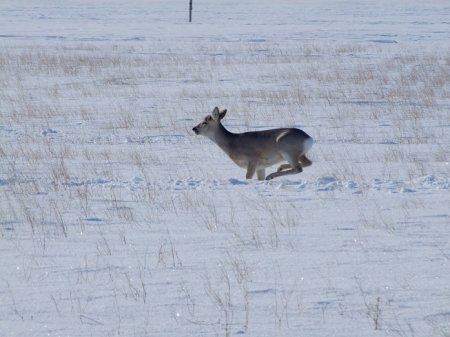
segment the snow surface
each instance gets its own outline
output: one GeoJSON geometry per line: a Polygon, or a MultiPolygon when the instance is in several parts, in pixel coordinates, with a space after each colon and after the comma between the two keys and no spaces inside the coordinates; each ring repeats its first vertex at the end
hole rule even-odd
{"type": "Polygon", "coordinates": [[[0,10],[0,336],[378,336],[450,336],[450,42],[450,4],[446,1],[328,1],[258,0],[194,1],[193,23],[188,24],[188,1],[50,1],[2,1],[0,10]],[[267,182],[244,179],[245,175],[216,145],[190,130],[215,106],[229,109],[223,123],[234,132],[289,126],[302,128],[317,141],[309,153],[313,164],[302,173],[267,182]]]}

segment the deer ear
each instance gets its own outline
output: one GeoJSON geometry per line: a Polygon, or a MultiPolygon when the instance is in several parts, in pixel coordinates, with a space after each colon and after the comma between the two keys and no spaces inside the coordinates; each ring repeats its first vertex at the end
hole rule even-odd
{"type": "Polygon", "coordinates": [[[224,109],[224,110],[220,112],[219,116],[219,120],[223,119],[225,116],[227,112],[227,109],[224,109]]]}
{"type": "Polygon", "coordinates": [[[219,108],[217,107],[215,107],[212,113],[212,116],[214,120],[218,121],[220,119],[220,115],[219,108]]]}

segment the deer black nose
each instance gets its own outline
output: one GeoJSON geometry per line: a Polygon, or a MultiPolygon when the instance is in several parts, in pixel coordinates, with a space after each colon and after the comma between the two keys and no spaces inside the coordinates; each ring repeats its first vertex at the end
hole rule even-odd
{"type": "Polygon", "coordinates": [[[197,127],[194,127],[192,130],[197,134],[198,134],[198,130],[197,127]]]}

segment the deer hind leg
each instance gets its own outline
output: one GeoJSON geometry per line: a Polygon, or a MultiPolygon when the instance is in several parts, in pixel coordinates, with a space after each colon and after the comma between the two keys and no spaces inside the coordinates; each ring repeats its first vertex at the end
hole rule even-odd
{"type": "Polygon", "coordinates": [[[277,170],[277,172],[283,171],[291,168],[291,165],[289,164],[283,164],[279,166],[277,170]]]}
{"type": "Polygon", "coordinates": [[[303,171],[302,167],[298,161],[298,155],[283,154],[284,159],[288,161],[290,163],[288,164],[284,164],[279,167],[286,168],[288,168],[283,170],[272,173],[266,177],[266,180],[270,180],[280,176],[295,174],[299,173],[303,171]]]}
{"type": "Polygon", "coordinates": [[[286,170],[276,172],[269,174],[266,178],[266,180],[270,180],[280,176],[295,174],[302,172],[302,168],[300,164],[297,164],[299,165],[293,167],[290,165],[291,168],[286,170]]]}
{"type": "MultiPolygon", "coordinates": [[[[304,168],[312,165],[312,161],[307,158],[305,154],[304,154],[299,157],[299,161],[303,169],[304,168]]],[[[291,168],[291,165],[289,164],[283,164],[278,167],[277,172],[283,171],[291,168]]]]}
{"type": "Polygon", "coordinates": [[[300,162],[302,167],[307,167],[312,165],[312,161],[307,158],[305,154],[304,154],[300,156],[299,159],[300,162]]]}

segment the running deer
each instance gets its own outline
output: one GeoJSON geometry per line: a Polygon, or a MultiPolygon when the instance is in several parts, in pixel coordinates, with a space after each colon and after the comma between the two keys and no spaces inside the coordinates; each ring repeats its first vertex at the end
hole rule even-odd
{"type": "Polygon", "coordinates": [[[300,173],[304,167],[310,166],[312,163],[306,156],[306,152],[311,148],[314,142],[312,138],[302,130],[295,128],[285,128],[239,133],[233,133],[229,131],[222,125],[221,121],[225,116],[227,111],[226,109],[220,112],[218,107],[215,107],[211,115],[206,116],[201,123],[194,127],[193,130],[196,134],[205,136],[213,141],[239,166],[247,169],[246,178],[251,179],[256,172],[258,180],[269,180],[281,176],[300,173]],[[266,178],[265,173],[266,168],[282,162],[288,162],[281,165],[276,172],[269,174],[266,178]]]}

